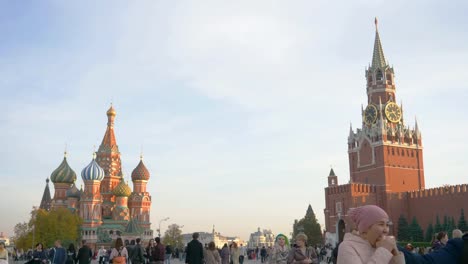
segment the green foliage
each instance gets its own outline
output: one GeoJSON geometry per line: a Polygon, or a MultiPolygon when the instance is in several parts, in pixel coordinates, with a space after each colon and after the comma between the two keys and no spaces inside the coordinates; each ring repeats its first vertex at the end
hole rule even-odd
{"type": "Polygon", "coordinates": [[[432,240],[432,238],[434,234],[434,228],[432,224],[433,223],[430,223],[427,228],[426,230],[425,237],[424,241],[427,242],[431,242],[432,240]]]}
{"type": "Polygon", "coordinates": [[[443,231],[443,228],[440,222],[440,219],[438,214],[437,213],[436,217],[435,232],[433,233],[437,233],[443,231]]]}
{"type": "Polygon", "coordinates": [[[39,242],[43,243],[45,247],[49,247],[53,246],[55,240],[59,239],[63,241],[63,245],[73,242],[78,241],[79,237],[79,230],[82,220],[78,215],[65,208],[59,208],[48,212],[41,209],[31,211],[31,218],[28,224],[27,223],[28,229],[25,228],[25,223],[20,223],[15,226],[15,238],[16,236],[15,244],[17,248],[28,249],[39,242]]]}
{"type": "Polygon", "coordinates": [[[409,225],[406,219],[403,215],[400,215],[399,219],[398,220],[398,232],[397,236],[398,240],[403,241],[407,241],[410,239],[409,226],[409,225]]]}
{"type": "Polygon", "coordinates": [[[181,249],[184,247],[183,242],[182,231],[180,226],[176,224],[171,224],[166,231],[163,240],[163,244],[172,246],[173,248],[177,248],[181,249]]]}
{"type": "Polygon", "coordinates": [[[464,209],[462,208],[461,210],[461,214],[459,219],[458,222],[458,229],[459,229],[463,232],[468,231],[467,223],[465,219],[464,213],[464,209]]]}
{"type": "Polygon", "coordinates": [[[442,227],[443,227],[442,231],[448,231],[449,223],[448,216],[446,215],[444,215],[444,219],[442,227]]]}
{"type": "Polygon", "coordinates": [[[423,231],[416,219],[417,218],[413,217],[412,221],[409,227],[410,242],[411,241],[415,241],[419,242],[423,241],[423,231]]]}
{"type": "Polygon", "coordinates": [[[293,239],[298,233],[303,233],[307,235],[308,239],[307,244],[310,246],[314,246],[314,245],[323,243],[322,233],[320,225],[317,220],[310,204],[306,213],[305,217],[299,220],[295,220],[293,227],[293,239]]]}

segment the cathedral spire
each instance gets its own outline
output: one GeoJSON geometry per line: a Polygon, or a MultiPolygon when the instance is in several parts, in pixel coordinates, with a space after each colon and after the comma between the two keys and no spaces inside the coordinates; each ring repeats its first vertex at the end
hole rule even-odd
{"type": "Polygon", "coordinates": [[[375,68],[379,68],[383,69],[387,64],[385,59],[383,50],[378,30],[378,21],[376,17],[375,19],[376,33],[375,38],[373,54],[372,63],[371,67],[375,69],[375,68]]]}
{"type": "Polygon", "coordinates": [[[46,186],[43,195],[40,205],[40,209],[45,209],[43,210],[49,211],[51,206],[51,200],[52,202],[49,186],[49,178],[47,178],[46,181],[46,186]]]}
{"type": "Polygon", "coordinates": [[[107,128],[99,150],[103,147],[107,147],[108,149],[112,149],[113,147],[117,145],[116,142],[114,131],[114,120],[116,115],[116,111],[115,110],[111,103],[111,105],[106,114],[107,114],[108,119],[107,128]]]}

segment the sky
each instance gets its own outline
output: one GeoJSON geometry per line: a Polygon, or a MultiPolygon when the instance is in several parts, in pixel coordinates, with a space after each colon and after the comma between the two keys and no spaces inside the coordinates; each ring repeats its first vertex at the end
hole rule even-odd
{"type": "Polygon", "coordinates": [[[270,1],[186,1],[0,1],[0,188],[2,193],[0,230],[12,236],[14,224],[28,220],[31,207],[39,205],[47,178],[61,162],[67,145],[69,163],[78,176],[78,185],[82,184],[80,172],[92,159],[93,146],[99,146],[107,126],[106,111],[112,102],[116,110],[115,130],[124,173],[128,178],[138,163],[141,151],[151,175],[148,187],[152,197],[151,220],[154,231],[162,218],[170,217],[161,227],[163,232],[172,222],[184,226],[182,232],[211,231],[213,225],[222,234],[246,239],[259,228],[290,234],[294,220],[304,217],[309,202],[323,228],[327,177],[332,165],[340,184],[349,182],[347,144],[350,122],[355,129],[361,126],[360,106],[366,103],[365,68],[371,61],[375,33],[374,16],[379,18],[379,31],[386,59],[394,66],[398,103],[403,103],[405,122],[413,127],[416,116],[423,136],[426,188],[449,184],[467,183],[468,86],[466,79],[468,68],[468,3],[464,1],[270,1]]]}

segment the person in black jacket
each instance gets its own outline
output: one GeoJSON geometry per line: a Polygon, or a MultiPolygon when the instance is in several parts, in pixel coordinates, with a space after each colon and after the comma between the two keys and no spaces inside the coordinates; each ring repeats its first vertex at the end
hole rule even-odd
{"type": "Polygon", "coordinates": [[[203,264],[204,257],[203,252],[203,246],[198,240],[199,235],[196,231],[192,236],[193,240],[192,241],[188,243],[186,251],[186,258],[185,263],[192,264],[203,264]]]}
{"type": "Polygon", "coordinates": [[[79,250],[76,259],[79,264],[90,264],[91,262],[92,256],[92,252],[90,248],[86,245],[86,240],[83,240],[82,242],[82,246],[79,250]]]}

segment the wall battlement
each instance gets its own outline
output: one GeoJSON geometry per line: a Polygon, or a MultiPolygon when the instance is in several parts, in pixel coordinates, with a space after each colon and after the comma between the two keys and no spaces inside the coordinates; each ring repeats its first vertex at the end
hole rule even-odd
{"type": "Polygon", "coordinates": [[[364,194],[369,193],[376,193],[378,188],[378,186],[376,185],[360,183],[349,183],[349,184],[327,187],[327,194],[339,194],[352,192],[353,193],[359,193],[364,194]]]}
{"type": "Polygon", "coordinates": [[[443,196],[453,194],[463,193],[467,193],[468,191],[468,184],[462,184],[460,185],[451,185],[433,188],[421,190],[419,190],[407,192],[409,198],[422,198],[436,196],[443,196]]]}

